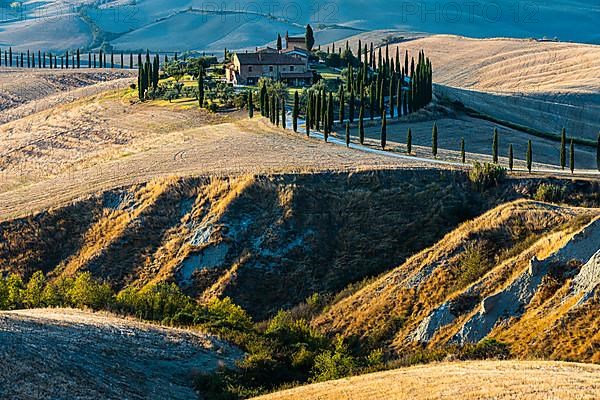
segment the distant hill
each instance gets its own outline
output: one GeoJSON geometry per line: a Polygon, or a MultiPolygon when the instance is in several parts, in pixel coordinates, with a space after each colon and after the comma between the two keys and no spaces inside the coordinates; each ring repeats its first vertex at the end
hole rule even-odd
{"type": "Polygon", "coordinates": [[[345,1],[337,0],[324,3],[313,1],[299,3],[288,0],[278,3],[277,7],[246,0],[222,8],[215,3],[205,3],[186,0],[111,0],[103,1],[83,0],[75,2],[64,0],[29,2],[12,2],[4,0],[0,4],[2,19],[0,23],[0,46],[9,46],[61,50],[74,47],[93,48],[105,43],[124,50],[147,48],[163,51],[197,50],[202,51],[221,51],[225,48],[237,49],[262,45],[274,41],[276,32],[295,34],[302,33],[305,25],[310,22],[317,30],[317,43],[346,38],[359,30],[392,29],[415,32],[459,34],[474,37],[513,37],[558,38],[565,41],[600,43],[600,35],[595,27],[600,17],[600,7],[589,2],[570,0],[545,4],[483,1],[474,6],[466,0],[458,2],[428,0],[411,4],[399,1],[371,1],[366,10],[363,2],[357,0],[345,1]]]}

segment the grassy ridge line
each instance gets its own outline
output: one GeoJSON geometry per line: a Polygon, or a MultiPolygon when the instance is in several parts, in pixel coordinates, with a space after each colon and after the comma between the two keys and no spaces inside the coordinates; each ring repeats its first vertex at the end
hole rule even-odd
{"type": "MultiPolygon", "coordinates": [[[[465,106],[462,102],[454,101],[452,103],[455,107],[464,112],[471,117],[480,119],[495,123],[513,129],[521,131],[530,135],[551,140],[557,142],[561,142],[561,135],[542,131],[515,123],[497,118],[487,114],[482,113],[472,108],[465,106]]],[[[574,143],[592,148],[596,148],[596,142],[592,140],[578,137],[571,136],[566,139],[573,139],[574,143]]]]}

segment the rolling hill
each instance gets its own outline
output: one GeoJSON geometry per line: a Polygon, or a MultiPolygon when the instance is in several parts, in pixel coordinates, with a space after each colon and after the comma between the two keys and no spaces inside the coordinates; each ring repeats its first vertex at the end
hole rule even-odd
{"type": "Polygon", "coordinates": [[[109,314],[62,309],[36,309],[0,313],[0,397],[15,399],[48,398],[59,399],[90,398],[119,399],[128,398],[145,398],[198,399],[191,384],[192,375],[213,370],[220,367],[232,364],[243,355],[240,350],[213,336],[189,330],[166,328],[117,317],[109,314]]]}
{"type": "Polygon", "coordinates": [[[217,3],[199,3],[188,0],[167,1],[163,0],[113,0],[100,2],[91,0],[46,0],[37,2],[0,2],[3,18],[0,34],[0,45],[56,51],[77,47],[96,48],[105,43],[118,49],[129,50],[150,48],[156,51],[177,51],[190,50],[222,52],[223,48],[237,49],[264,45],[274,40],[275,32],[297,34],[303,32],[303,27],[309,22],[318,28],[317,41],[323,43],[348,37],[360,30],[393,29],[408,32],[447,33],[476,37],[513,37],[528,38],[557,37],[565,41],[598,43],[600,39],[595,29],[595,23],[600,17],[600,10],[597,5],[579,0],[566,0],[545,4],[484,1],[475,5],[468,2],[437,2],[430,0],[414,4],[378,1],[370,2],[368,15],[359,1],[335,1],[324,3],[313,1],[298,3],[287,1],[277,5],[244,1],[225,6],[217,3]],[[575,25],[566,21],[579,21],[575,25]]]}
{"type": "Polygon", "coordinates": [[[570,363],[522,361],[489,361],[485,362],[444,363],[411,367],[304,386],[255,398],[259,400],[294,400],[299,399],[342,400],[399,400],[421,398],[478,400],[527,398],[532,400],[559,399],[595,399],[600,391],[600,366],[570,363]]]}
{"type": "Polygon", "coordinates": [[[579,209],[526,201],[504,204],[461,226],[430,248],[412,257],[402,265],[334,305],[315,320],[314,324],[327,332],[359,337],[366,342],[377,343],[387,342],[391,352],[400,353],[423,346],[431,349],[477,342],[485,338],[497,338],[511,345],[513,354],[524,357],[539,357],[557,359],[574,359],[597,362],[600,356],[597,347],[598,335],[589,331],[597,322],[599,276],[597,272],[600,231],[597,209],[579,209]]]}

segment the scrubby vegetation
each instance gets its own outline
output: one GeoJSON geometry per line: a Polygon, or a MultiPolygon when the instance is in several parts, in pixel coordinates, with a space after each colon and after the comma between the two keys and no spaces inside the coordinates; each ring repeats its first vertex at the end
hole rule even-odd
{"type": "Polygon", "coordinates": [[[485,190],[498,185],[502,182],[506,175],[506,169],[495,164],[474,162],[472,169],[469,172],[469,178],[478,191],[485,191],[485,190]]]}
{"type": "Polygon", "coordinates": [[[309,319],[326,305],[326,301],[316,294],[308,298],[305,303],[289,311],[280,311],[271,320],[256,324],[247,313],[228,298],[212,300],[205,304],[201,304],[185,294],[173,283],[160,283],[141,289],[127,288],[116,294],[106,283],[94,280],[88,271],[72,277],[48,278],[40,271],[36,271],[26,284],[17,274],[10,274],[0,280],[0,310],[47,307],[69,307],[109,311],[171,326],[191,327],[214,333],[240,347],[247,354],[234,369],[225,368],[209,374],[196,376],[195,386],[210,399],[233,399],[244,398],[301,383],[331,380],[361,373],[393,368],[399,365],[420,363],[439,359],[453,353],[461,359],[506,358],[509,352],[502,343],[485,341],[477,345],[448,349],[441,352],[419,352],[390,360],[380,348],[365,352],[355,343],[352,347],[340,336],[329,338],[309,325],[309,319]]]}

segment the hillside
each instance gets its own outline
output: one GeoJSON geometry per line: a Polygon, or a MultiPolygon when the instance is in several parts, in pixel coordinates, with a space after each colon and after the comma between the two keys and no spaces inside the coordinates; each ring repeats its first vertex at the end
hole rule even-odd
{"type": "Polygon", "coordinates": [[[461,226],[430,248],[412,257],[403,264],[334,305],[315,321],[315,325],[327,332],[359,337],[369,343],[387,343],[391,352],[400,353],[423,346],[432,349],[457,344],[475,343],[486,337],[499,338],[512,346],[513,355],[599,361],[600,353],[596,348],[597,334],[590,335],[587,328],[596,325],[598,299],[595,290],[599,285],[596,253],[600,250],[598,210],[561,207],[526,200],[502,205],[461,226]]]}
{"type": "MultiPolygon", "coordinates": [[[[463,173],[431,170],[394,170],[346,173],[316,173],[179,179],[167,178],[99,193],[68,205],[26,217],[8,220],[0,224],[0,272],[14,272],[28,276],[39,268],[55,277],[89,270],[95,277],[108,280],[117,290],[130,285],[143,286],[156,281],[175,281],[189,293],[205,300],[215,296],[227,296],[259,318],[271,315],[281,308],[293,307],[314,293],[337,292],[348,284],[382,272],[414,253],[432,244],[456,225],[498,201],[494,195],[482,195],[473,189],[463,173]],[[426,221],[430,224],[426,231],[420,225],[426,221]]],[[[517,195],[508,187],[506,196],[517,195]]]]}
{"type": "Polygon", "coordinates": [[[600,389],[600,367],[595,365],[551,362],[517,361],[487,361],[479,362],[444,363],[418,366],[365,375],[300,387],[255,398],[262,400],[330,399],[367,400],[383,399],[398,400],[420,398],[480,400],[525,398],[533,400],[558,399],[596,399],[600,389]]]}
{"type": "MultiPolygon", "coordinates": [[[[390,56],[394,57],[398,47],[403,61],[405,52],[409,50],[409,56],[415,55],[422,49],[433,63],[433,77],[438,95],[445,96],[498,119],[556,134],[565,126],[570,135],[596,140],[600,127],[597,116],[600,111],[600,46],[570,43],[545,42],[502,38],[496,39],[477,39],[448,35],[433,35],[390,45],[390,56]]],[[[412,37],[401,32],[382,31],[358,35],[350,39],[350,46],[355,49],[360,38],[365,43],[372,41],[377,45],[387,38],[412,37]]]]}
{"type": "Polygon", "coordinates": [[[410,32],[447,33],[477,37],[557,37],[565,41],[599,43],[600,39],[595,29],[600,11],[596,5],[579,0],[569,0],[541,5],[532,3],[518,4],[505,0],[496,2],[486,1],[472,6],[429,0],[408,6],[398,1],[389,3],[380,0],[369,3],[369,14],[365,13],[363,3],[357,0],[322,3],[315,1],[296,3],[287,0],[276,5],[245,0],[235,4],[197,3],[189,1],[141,0],[135,1],[111,0],[99,2],[91,0],[45,0],[36,2],[1,2],[0,7],[3,17],[0,26],[0,43],[8,46],[55,51],[76,48],[97,48],[104,43],[117,49],[132,50],[149,48],[156,51],[179,51],[190,50],[222,52],[224,48],[236,49],[260,46],[275,40],[274,32],[296,34],[302,33],[305,25],[310,22],[317,30],[317,42],[324,43],[353,35],[359,30],[394,29],[410,32]],[[578,21],[573,24],[566,21],[578,21]]]}
{"type": "Polygon", "coordinates": [[[86,398],[120,399],[127,398],[147,398],[198,399],[191,385],[192,374],[210,371],[224,365],[231,365],[243,355],[239,350],[212,336],[192,331],[161,327],[105,314],[61,309],[40,309],[8,312],[0,312],[0,397],[8,399],[44,398],[61,399],[86,398]]]}

